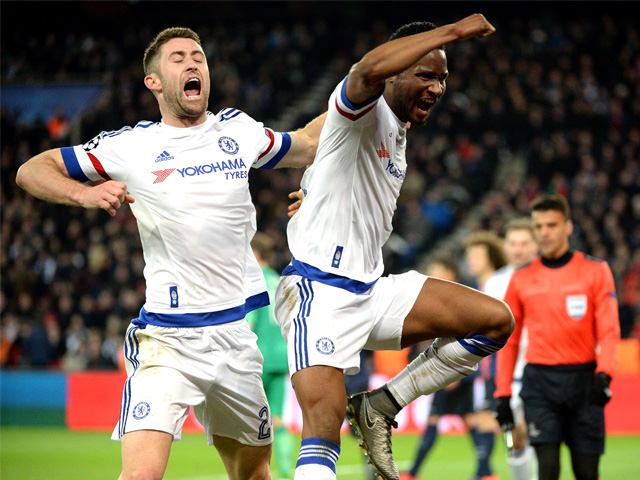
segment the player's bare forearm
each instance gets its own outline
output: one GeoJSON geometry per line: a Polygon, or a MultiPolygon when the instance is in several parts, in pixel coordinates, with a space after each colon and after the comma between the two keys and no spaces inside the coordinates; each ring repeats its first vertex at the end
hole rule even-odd
{"type": "Polygon", "coordinates": [[[495,32],[495,28],[480,14],[474,14],[455,23],[446,25],[426,32],[399,38],[381,45],[369,52],[357,63],[351,69],[347,86],[347,96],[352,102],[359,103],[364,101],[381,90],[384,80],[400,73],[413,65],[431,50],[456,40],[461,40],[473,37],[485,37],[495,32]]]}
{"type": "Polygon", "coordinates": [[[59,149],[54,149],[42,153],[32,158],[20,167],[16,176],[16,183],[22,188],[37,198],[48,202],[87,208],[103,208],[112,216],[123,203],[133,203],[135,199],[126,193],[126,183],[110,181],[94,186],[88,186],[71,178],[67,171],[59,149]]]}
{"type": "Polygon", "coordinates": [[[291,146],[289,151],[276,168],[290,167],[297,168],[308,166],[313,163],[319,142],[319,138],[327,116],[327,111],[314,119],[303,128],[291,133],[291,146]]]}
{"type": "Polygon", "coordinates": [[[48,202],[74,206],[81,206],[82,191],[88,187],[70,178],[67,172],[59,149],[54,149],[39,154],[32,158],[20,167],[16,176],[16,183],[22,188],[37,198],[48,202]]]}

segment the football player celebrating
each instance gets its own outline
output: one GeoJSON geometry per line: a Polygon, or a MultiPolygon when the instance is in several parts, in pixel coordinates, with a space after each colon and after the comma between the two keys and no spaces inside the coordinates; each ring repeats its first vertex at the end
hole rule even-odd
{"type": "Polygon", "coordinates": [[[261,381],[262,357],[244,315],[269,303],[265,281],[249,243],[256,230],[255,210],[248,190],[248,168],[301,167],[312,162],[325,116],[319,117],[303,129],[290,134],[271,131],[239,110],[227,108],[215,115],[207,111],[210,83],[207,61],[197,34],[186,27],[162,30],[146,49],[143,61],[146,85],[156,97],[163,120],[158,123],[142,122],[115,132],[104,132],[84,145],[46,151],[29,160],[18,170],[17,183],[35,196],[46,201],[88,208],[102,208],[113,216],[124,203],[129,203],[137,221],[145,260],[146,300],[138,318],[134,319],[126,332],[125,351],[128,376],[124,389],[120,418],[112,438],[122,440],[122,479],[162,479],[166,467],[172,442],[180,439],[182,426],[192,405],[210,443],[216,447],[231,479],[271,479],[269,465],[273,435],[269,408],[261,381]]]}
{"type": "Polygon", "coordinates": [[[402,26],[388,42],[367,53],[338,85],[329,100],[329,111],[314,164],[305,173],[301,184],[306,197],[288,225],[288,239],[293,258],[279,282],[275,313],[288,343],[291,380],[303,413],[302,443],[295,474],[295,479],[333,479],[340,450],[340,429],[348,405],[343,375],[358,372],[361,349],[400,349],[428,339],[437,340],[385,386],[370,393],[359,393],[349,399],[348,414],[360,432],[372,463],[385,479],[398,479],[399,474],[391,452],[391,427],[399,410],[421,395],[431,393],[475,371],[479,360],[503,347],[513,328],[513,318],[505,303],[456,283],[430,278],[413,271],[400,275],[383,276],[382,246],[390,236],[396,201],[407,170],[405,155],[408,125],[422,125],[445,92],[448,73],[444,44],[457,40],[490,35],[495,29],[483,16],[478,14],[439,28],[425,21],[402,26]]]}

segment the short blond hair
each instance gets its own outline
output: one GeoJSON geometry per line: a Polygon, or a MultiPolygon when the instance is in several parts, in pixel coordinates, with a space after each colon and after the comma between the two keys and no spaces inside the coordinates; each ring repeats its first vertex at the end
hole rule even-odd
{"type": "Polygon", "coordinates": [[[160,32],[148,46],[144,52],[143,61],[144,74],[149,75],[152,73],[158,73],[156,60],[161,47],[170,40],[176,38],[185,38],[193,40],[199,45],[201,46],[201,42],[197,33],[186,27],[170,27],[160,32]]]}
{"type": "Polygon", "coordinates": [[[519,218],[515,218],[508,221],[505,226],[505,235],[514,230],[526,230],[530,232],[533,237],[534,233],[534,227],[532,219],[528,217],[521,217],[519,218]]]}

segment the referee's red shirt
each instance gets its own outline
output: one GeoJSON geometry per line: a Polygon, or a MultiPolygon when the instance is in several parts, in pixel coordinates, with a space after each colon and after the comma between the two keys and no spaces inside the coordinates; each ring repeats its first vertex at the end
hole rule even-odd
{"type": "Polygon", "coordinates": [[[576,251],[567,263],[557,268],[551,268],[544,265],[539,256],[530,264],[515,272],[508,287],[504,300],[511,308],[516,324],[514,331],[507,343],[497,354],[496,397],[510,396],[513,373],[517,358],[522,328],[525,324],[528,331],[528,343],[525,358],[528,363],[548,365],[564,365],[597,362],[596,372],[602,371],[612,376],[615,370],[620,333],[617,301],[612,273],[607,263],[593,258],[576,251]]]}

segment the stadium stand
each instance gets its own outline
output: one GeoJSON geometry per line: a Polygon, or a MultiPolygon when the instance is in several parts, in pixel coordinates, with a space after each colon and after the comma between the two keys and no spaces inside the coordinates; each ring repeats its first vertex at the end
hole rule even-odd
{"type": "MultiPolygon", "coordinates": [[[[117,353],[129,319],[136,317],[144,299],[143,262],[134,218],[126,206],[112,220],[105,212],[69,208],[43,203],[24,193],[15,184],[15,170],[32,155],[51,147],[82,143],[100,132],[145,120],[159,121],[157,107],[142,82],[141,52],[157,30],[178,22],[199,31],[212,69],[211,112],[231,105],[281,130],[297,128],[324,109],[331,89],[364,52],[385,40],[399,24],[422,18],[423,12],[414,5],[394,1],[393,12],[379,11],[366,2],[346,2],[337,20],[329,2],[244,3],[240,13],[235,2],[193,2],[188,10],[169,2],[36,2],[41,19],[21,19],[19,1],[2,5],[2,90],[19,87],[37,90],[43,85],[69,88],[78,84],[101,84],[102,96],[72,111],[68,129],[49,131],[46,124],[60,105],[64,108],[64,95],[44,113],[26,120],[18,105],[1,102],[1,202],[2,266],[0,358],[3,368],[58,368],[68,371],[117,367],[117,353]],[[51,26],[44,20],[55,15],[61,22],[51,26]]],[[[627,6],[592,2],[579,12],[564,12],[558,7],[533,8],[524,2],[518,12],[502,13],[496,2],[484,12],[498,30],[488,41],[459,43],[448,48],[450,76],[447,93],[425,129],[411,131],[412,143],[407,155],[410,168],[395,218],[395,232],[385,248],[387,272],[423,267],[438,250],[447,249],[462,257],[458,239],[480,228],[501,232],[507,219],[528,213],[528,202],[539,192],[555,192],[569,197],[576,227],[573,246],[610,263],[618,291],[623,336],[640,337],[640,35],[627,6]]],[[[277,266],[282,269],[290,258],[285,239],[287,193],[298,188],[301,171],[270,173],[252,172],[251,186],[260,230],[270,235],[278,246],[277,266]]],[[[430,19],[440,24],[460,18],[461,11],[438,2],[430,19]]]]}

